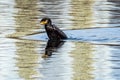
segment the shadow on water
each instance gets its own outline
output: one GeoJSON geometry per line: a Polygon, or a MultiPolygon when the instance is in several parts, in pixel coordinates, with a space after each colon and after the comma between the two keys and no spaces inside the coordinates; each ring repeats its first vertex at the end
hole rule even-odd
{"type": "Polygon", "coordinates": [[[51,56],[53,52],[57,52],[55,51],[60,48],[64,43],[66,41],[61,41],[57,40],[59,41],[48,40],[45,50],[45,55],[44,53],[43,58],[46,58],[51,56]]]}

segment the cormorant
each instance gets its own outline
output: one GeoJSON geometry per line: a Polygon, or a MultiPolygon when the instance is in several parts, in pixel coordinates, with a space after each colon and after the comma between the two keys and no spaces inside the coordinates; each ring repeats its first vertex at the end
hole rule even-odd
{"type": "Polygon", "coordinates": [[[45,29],[50,40],[56,40],[67,39],[67,37],[65,33],[53,24],[52,23],[51,19],[47,17],[43,18],[40,22],[40,24],[41,24],[45,26],[45,29]]]}

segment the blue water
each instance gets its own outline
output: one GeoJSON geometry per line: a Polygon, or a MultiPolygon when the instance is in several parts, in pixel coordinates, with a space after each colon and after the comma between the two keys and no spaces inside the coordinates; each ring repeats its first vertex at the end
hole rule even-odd
{"type": "MultiPolygon", "coordinates": [[[[110,43],[115,43],[119,45],[120,45],[120,28],[97,28],[93,29],[89,29],[77,30],[71,30],[63,31],[67,34],[68,38],[68,39],[65,40],[69,40],[70,42],[70,40],[75,41],[92,42],[107,43],[105,42],[110,43]]],[[[38,34],[32,35],[24,37],[21,38],[25,39],[38,40],[48,40],[47,34],[45,33],[40,33],[38,34]]]]}

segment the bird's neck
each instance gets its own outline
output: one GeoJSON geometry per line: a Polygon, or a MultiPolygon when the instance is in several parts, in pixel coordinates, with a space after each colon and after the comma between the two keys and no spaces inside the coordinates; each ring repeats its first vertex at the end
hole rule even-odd
{"type": "Polygon", "coordinates": [[[52,23],[49,23],[44,26],[46,27],[52,27],[52,23]]]}

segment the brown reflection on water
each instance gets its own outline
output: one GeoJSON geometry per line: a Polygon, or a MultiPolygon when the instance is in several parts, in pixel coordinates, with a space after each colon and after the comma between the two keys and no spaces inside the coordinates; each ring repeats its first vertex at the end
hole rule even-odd
{"type": "Polygon", "coordinates": [[[73,80],[93,80],[93,75],[91,74],[93,70],[92,64],[93,64],[92,56],[93,57],[92,53],[93,49],[92,51],[92,45],[88,43],[75,43],[76,47],[75,45],[75,50],[74,50],[70,53],[72,53],[73,60],[74,58],[73,63],[73,69],[74,73],[73,76],[73,80]]]}
{"type": "Polygon", "coordinates": [[[17,15],[13,17],[15,17],[16,24],[15,29],[16,32],[10,36],[14,37],[25,36],[25,35],[34,33],[39,27],[37,24],[38,22],[37,23],[38,19],[37,21],[38,15],[39,14],[40,14],[37,9],[37,1],[39,0],[15,0],[16,3],[15,8],[19,11],[15,14],[17,15]]]}
{"type": "MultiPolygon", "coordinates": [[[[72,52],[73,62],[73,73],[74,71],[73,78],[75,80],[93,80],[94,76],[95,75],[90,74],[92,73],[94,69],[93,66],[92,67],[94,60],[93,62],[92,56],[93,58],[92,51],[93,53],[92,47],[93,47],[91,44],[87,43],[76,43],[75,41],[75,50],[72,51],[71,54],[72,52]]],[[[88,28],[93,26],[92,22],[93,17],[92,13],[93,15],[92,9],[94,1],[95,0],[72,0],[71,3],[72,7],[71,5],[71,11],[70,15],[74,18],[71,19],[73,23],[73,25],[72,29],[88,28]]]]}
{"type": "MultiPolygon", "coordinates": [[[[35,50],[36,46],[39,43],[34,42],[36,41],[25,40],[21,40],[17,42],[16,43],[17,52],[16,53],[18,57],[17,59],[17,63],[16,65],[18,68],[18,72],[20,77],[26,79],[24,80],[31,79],[29,80],[34,80],[34,77],[38,77],[39,75],[38,71],[34,69],[39,66],[38,63],[39,56],[35,50]]],[[[33,34],[31,33],[35,32],[35,29],[38,29],[37,22],[38,21],[37,18],[38,14],[37,7],[37,0],[16,0],[16,4],[15,8],[19,9],[18,10],[18,11],[15,17],[16,24],[15,31],[16,31],[13,35],[12,33],[12,37],[15,37],[24,36],[28,34],[33,34]]]]}
{"type": "Polygon", "coordinates": [[[91,27],[92,23],[92,8],[93,0],[71,0],[71,6],[72,4],[71,11],[70,15],[74,17],[72,19],[73,23],[73,27],[71,28],[76,29],[83,28],[87,28],[91,27]]]}
{"type": "MultiPolygon", "coordinates": [[[[16,63],[17,61],[16,66],[18,67],[18,71],[17,71],[19,76],[24,79],[27,80],[35,80],[35,78],[39,78],[40,76],[40,74],[38,70],[37,69],[39,68],[40,64],[39,65],[40,60],[39,56],[40,56],[37,52],[36,50],[37,46],[38,44],[39,46],[39,42],[35,41],[25,40],[19,40],[15,43],[16,45],[16,54],[18,57],[16,59],[16,63]]],[[[15,33],[14,33],[8,36],[13,37],[17,37],[24,36],[28,34],[31,34],[35,32],[35,30],[39,29],[39,26],[37,25],[38,21],[37,18],[38,20],[38,14],[40,14],[37,9],[37,6],[38,0],[15,0],[16,6],[15,4],[15,8],[17,11],[16,16],[14,16],[16,24],[15,29],[15,33]]]]}
{"type": "Polygon", "coordinates": [[[14,44],[16,44],[17,51],[16,49],[16,55],[18,56],[16,60],[17,64],[16,62],[16,66],[18,67],[18,73],[20,77],[26,80],[35,80],[35,78],[39,78],[41,76],[38,70],[37,70],[40,66],[40,59],[39,61],[40,57],[39,59],[40,56],[37,52],[36,50],[38,44],[39,46],[39,43],[35,41],[23,40],[22,41],[18,41],[14,44]]]}

